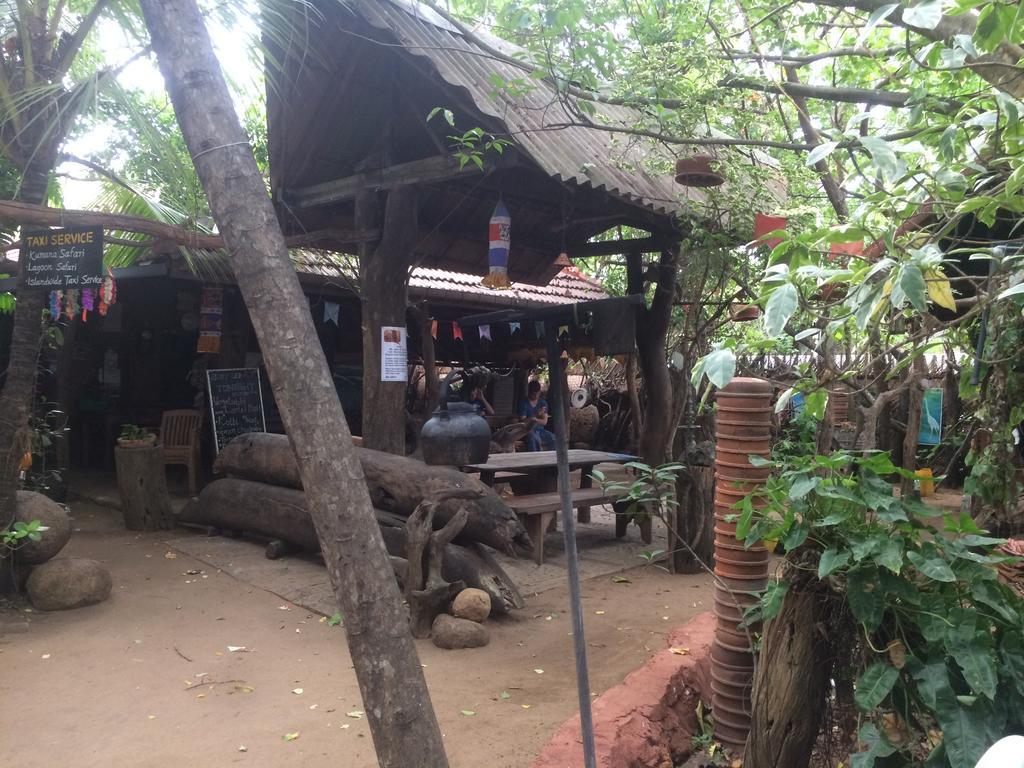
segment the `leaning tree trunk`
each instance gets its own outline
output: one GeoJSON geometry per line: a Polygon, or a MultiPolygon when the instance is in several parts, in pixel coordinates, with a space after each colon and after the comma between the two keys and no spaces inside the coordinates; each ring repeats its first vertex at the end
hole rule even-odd
{"type": "Polygon", "coordinates": [[[306,497],[340,609],[379,764],[385,767],[407,766],[411,754],[425,768],[448,766],[443,743],[395,579],[354,452],[349,430],[282,234],[245,132],[241,127],[195,0],[140,0],[144,17],[182,132],[229,253],[231,265],[251,317],[279,409],[299,465],[306,497]]]}
{"type": "MultiPolygon", "coordinates": [[[[28,448],[27,427],[35,392],[39,358],[43,335],[43,311],[46,305],[46,292],[40,289],[30,289],[23,284],[27,273],[20,269],[6,377],[0,397],[0,531],[9,526],[14,519],[16,493],[19,483],[18,470],[21,457],[28,448]]],[[[56,149],[41,145],[38,151],[38,161],[30,163],[24,172],[17,197],[18,201],[41,205],[46,201],[49,176],[56,162],[56,149]]]]}
{"type": "Polygon", "coordinates": [[[821,611],[822,595],[812,590],[805,590],[793,585],[785,598],[780,613],[766,626],[753,689],[751,729],[747,741],[743,764],[745,768],[802,768],[809,764],[814,744],[820,729],[829,679],[829,645],[823,633],[827,625],[821,611]]]}

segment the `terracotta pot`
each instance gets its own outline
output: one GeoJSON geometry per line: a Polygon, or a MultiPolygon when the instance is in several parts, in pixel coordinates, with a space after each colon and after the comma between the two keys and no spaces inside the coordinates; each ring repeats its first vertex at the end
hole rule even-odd
{"type": "Polygon", "coordinates": [[[738,562],[767,562],[769,558],[768,551],[761,543],[747,548],[743,542],[738,540],[734,537],[720,537],[716,536],[714,542],[716,547],[725,550],[722,554],[726,557],[738,562]]]}
{"type": "Polygon", "coordinates": [[[715,571],[716,575],[734,579],[747,579],[767,582],[768,566],[767,555],[763,560],[745,559],[735,550],[720,551],[716,547],[715,558],[715,571]]]}
{"type": "Polygon", "coordinates": [[[717,617],[731,621],[735,624],[742,621],[745,610],[757,604],[758,600],[756,596],[750,594],[736,592],[731,595],[727,592],[716,590],[714,598],[714,612],[717,617]]]}
{"type": "MultiPolygon", "coordinates": [[[[714,503],[715,511],[723,515],[732,514],[742,514],[742,509],[738,506],[748,494],[732,493],[720,493],[716,490],[714,498],[714,503]]],[[[768,505],[767,499],[761,495],[752,495],[751,500],[752,506],[756,509],[765,509],[768,505]]],[[[751,491],[757,492],[756,488],[751,491]]]]}
{"type": "Polygon", "coordinates": [[[773,390],[770,382],[764,379],[753,377],[734,377],[726,386],[719,391],[723,393],[734,394],[739,393],[762,394],[771,394],[773,390]]]}
{"type": "Polygon", "coordinates": [[[716,521],[714,527],[714,532],[716,536],[735,536],[736,532],[736,523],[730,523],[718,520],[716,516],[716,521]]]}
{"type": "Polygon", "coordinates": [[[726,411],[721,412],[716,420],[717,430],[716,434],[723,432],[728,435],[733,435],[769,438],[773,412],[769,411],[752,411],[748,412],[726,411]]]}
{"type": "Polygon", "coordinates": [[[766,576],[750,578],[738,578],[716,573],[716,588],[720,588],[729,590],[738,595],[751,595],[758,596],[763,593],[767,586],[768,580],[766,576]]]}
{"type": "Polygon", "coordinates": [[[749,707],[740,708],[735,706],[732,702],[725,700],[718,703],[713,693],[712,698],[715,739],[727,746],[738,747],[742,748],[745,744],[750,728],[750,715],[747,711],[749,707]]]}
{"type": "Polygon", "coordinates": [[[728,645],[724,645],[716,636],[711,647],[712,664],[734,671],[743,670],[753,670],[754,664],[753,653],[749,650],[737,650],[728,645]]]}
{"type": "Polygon", "coordinates": [[[756,453],[765,455],[769,454],[772,446],[771,438],[762,436],[746,437],[727,437],[720,434],[716,436],[715,446],[717,450],[722,450],[738,452],[756,453]]]}
{"type": "Polygon", "coordinates": [[[749,457],[754,455],[764,459],[768,459],[769,450],[766,449],[761,451],[740,448],[740,450],[726,449],[720,447],[716,447],[716,457],[730,464],[734,464],[752,466],[749,457]]]}
{"type": "Polygon", "coordinates": [[[768,478],[771,472],[771,467],[754,467],[746,462],[732,462],[722,459],[715,458],[715,465],[716,469],[727,478],[758,482],[762,482],[768,478]]]}
{"type": "Polygon", "coordinates": [[[685,158],[681,158],[676,161],[676,170],[675,181],[681,185],[702,188],[718,186],[725,182],[725,178],[712,167],[716,160],[712,155],[698,154],[685,158]]]}
{"type": "Polygon", "coordinates": [[[712,680],[712,688],[715,692],[719,692],[726,696],[741,697],[745,695],[748,699],[752,689],[753,679],[752,672],[732,670],[717,668],[712,664],[711,674],[712,680]]]}
{"type": "Polygon", "coordinates": [[[760,309],[758,305],[754,304],[745,304],[738,302],[730,303],[729,311],[731,319],[735,321],[749,321],[756,320],[760,315],[760,309]]]}
{"type": "Polygon", "coordinates": [[[715,399],[719,412],[726,412],[754,410],[767,410],[773,413],[772,395],[763,396],[748,394],[729,394],[720,392],[715,395],[715,399]]]}

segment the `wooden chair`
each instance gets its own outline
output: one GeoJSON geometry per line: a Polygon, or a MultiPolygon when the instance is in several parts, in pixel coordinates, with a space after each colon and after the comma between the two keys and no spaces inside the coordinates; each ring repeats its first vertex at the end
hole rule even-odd
{"type": "Polygon", "coordinates": [[[163,447],[165,465],[185,465],[188,473],[188,492],[190,496],[197,494],[197,477],[200,465],[200,434],[201,412],[196,410],[173,410],[163,412],[159,434],[160,441],[163,447]]]}

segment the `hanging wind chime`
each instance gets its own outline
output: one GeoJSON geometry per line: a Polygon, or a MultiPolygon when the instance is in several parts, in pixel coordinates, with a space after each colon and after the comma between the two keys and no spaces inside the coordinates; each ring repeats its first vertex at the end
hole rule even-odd
{"type": "Polygon", "coordinates": [[[480,283],[486,287],[493,289],[511,289],[511,283],[508,278],[508,261],[510,249],[511,217],[500,196],[489,222],[489,272],[480,283]]]}

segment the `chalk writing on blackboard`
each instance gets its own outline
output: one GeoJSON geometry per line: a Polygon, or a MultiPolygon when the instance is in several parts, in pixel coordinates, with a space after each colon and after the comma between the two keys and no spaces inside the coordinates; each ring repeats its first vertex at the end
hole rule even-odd
{"type": "Polygon", "coordinates": [[[249,432],[265,432],[266,428],[259,371],[256,367],[235,369],[213,369],[207,371],[209,396],[216,450],[220,451],[234,438],[249,432]]]}

